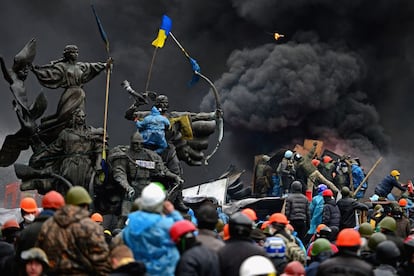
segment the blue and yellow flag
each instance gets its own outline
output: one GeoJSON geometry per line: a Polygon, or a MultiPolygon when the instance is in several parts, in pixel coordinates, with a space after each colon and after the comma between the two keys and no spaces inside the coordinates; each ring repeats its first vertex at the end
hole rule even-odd
{"type": "Polygon", "coordinates": [[[91,5],[91,7],[95,17],[99,30],[102,40],[104,41],[107,53],[109,54],[109,40],[106,33],[103,28],[102,24],[98,16],[94,7],[94,5],[91,5]]]}
{"type": "Polygon", "coordinates": [[[158,48],[162,48],[164,45],[166,39],[171,29],[172,24],[172,20],[166,15],[163,15],[162,20],[161,26],[159,30],[157,38],[152,42],[152,45],[158,48]]]}

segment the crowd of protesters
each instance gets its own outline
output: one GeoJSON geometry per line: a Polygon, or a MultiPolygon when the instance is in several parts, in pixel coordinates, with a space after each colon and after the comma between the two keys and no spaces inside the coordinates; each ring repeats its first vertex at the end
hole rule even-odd
{"type": "MultiPolygon", "coordinates": [[[[414,225],[411,217],[413,208],[412,192],[398,182],[399,172],[395,169],[377,186],[378,194],[371,196],[369,201],[354,199],[355,187],[338,184],[326,177],[317,168],[318,173],[312,172],[307,175],[313,179],[309,182],[294,178],[291,183],[282,183],[284,206],[281,211],[259,218],[255,210],[246,207],[232,214],[224,214],[216,201],[205,200],[197,207],[187,213],[178,212],[168,200],[162,183],[150,182],[135,201],[124,226],[119,229],[104,229],[104,217],[98,213],[90,214],[92,200],[88,192],[81,186],[72,187],[64,197],[57,192],[51,191],[42,197],[42,206],[38,206],[33,198],[27,197],[22,199],[20,205],[22,221],[12,218],[6,221],[1,227],[2,239],[0,243],[0,271],[6,275],[227,275],[414,275],[414,225]],[[400,196],[390,195],[393,186],[406,192],[400,196]],[[359,214],[367,214],[363,219],[359,214]],[[332,183],[336,190],[330,189],[332,183]]],[[[319,164],[312,162],[316,169],[319,164]]]]}

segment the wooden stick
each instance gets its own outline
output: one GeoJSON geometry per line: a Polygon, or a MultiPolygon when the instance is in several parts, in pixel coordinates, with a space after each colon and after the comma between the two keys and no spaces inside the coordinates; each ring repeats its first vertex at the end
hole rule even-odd
{"type": "Polygon", "coordinates": [[[363,184],[373,172],[380,162],[382,161],[383,157],[380,157],[373,166],[364,178],[360,184],[355,191],[353,195],[354,198],[355,196],[362,187],[363,184]]]}

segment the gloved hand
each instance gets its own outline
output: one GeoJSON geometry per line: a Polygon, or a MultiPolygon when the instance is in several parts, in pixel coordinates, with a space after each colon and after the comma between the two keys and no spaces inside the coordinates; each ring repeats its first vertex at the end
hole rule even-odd
{"type": "Polygon", "coordinates": [[[184,183],[184,181],[181,177],[177,175],[175,178],[175,182],[178,184],[180,184],[184,183]]]}
{"type": "Polygon", "coordinates": [[[129,200],[133,200],[135,195],[135,191],[134,188],[128,185],[126,189],[127,197],[129,200]]]}

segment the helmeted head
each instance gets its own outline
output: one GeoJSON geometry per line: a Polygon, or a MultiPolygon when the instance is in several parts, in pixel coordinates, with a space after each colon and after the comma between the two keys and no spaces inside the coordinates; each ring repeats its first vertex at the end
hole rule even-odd
{"type": "Polygon", "coordinates": [[[173,224],[169,231],[170,235],[171,238],[176,245],[181,254],[182,253],[189,248],[194,244],[196,240],[195,236],[194,231],[196,231],[196,228],[194,224],[188,220],[184,219],[176,222],[173,224]]]}
{"type": "Polygon", "coordinates": [[[365,222],[361,224],[358,230],[359,234],[360,232],[361,237],[363,237],[367,239],[369,239],[372,234],[373,234],[374,230],[369,222],[365,222]]]}
{"type": "Polygon", "coordinates": [[[63,196],[59,193],[55,191],[48,191],[50,192],[46,193],[42,199],[42,207],[45,209],[50,209],[55,210],[60,208],[64,206],[65,205],[65,201],[63,196]]]}
{"type": "Polygon", "coordinates": [[[284,158],[289,159],[291,159],[293,155],[293,152],[290,150],[286,150],[284,154],[284,158]]]}
{"type": "Polygon", "coordinates": [[[245,238],[249,237],[251,232],[253,228],[253,221],[248,217],[242,213],[240,212],[236,212],[230,216],[229,223],[229,233],[231,238],[245,238]]]}
{"type": "Polygon", "coordinates": [[[327,185],[323,184],[319,184],[317,188],[317,190],[318,194],[324,193],[322,192],[328,189],[327,185]]]}
{"type": "Polygon", "coordinates": [[[31,197],[25,197],[21,200],[20,205],[21,210],[25,212],[26,213],[35,213],[38,211],[38,207],[36,201],[31,197]]]}
{"type": "Polygon", "coordinates": [[[253,221],[256,221],[258,219],[257,216],[256,211],[250,208],[245,208],[241,210],[241,213],[245,214],[248,217],[253,221]]]}
{"type": "Polygon", "coordinates": [[[368,248],[372,251],[374,252],[379,244],[384,241],[388,239],[387,238],[384,233],[378,232],[376,232],[372,234],[368,240],[368,248]]]}
{"type": "Polygon", "coordinates": [[[161,183],[156,182],[152,182],[149,184],[143,189],[140,197],[136,199],[136,201],[140,209],[145,211],[161,213],[166,195],[165,190],[162,185],[161,183]]]}
{"type": "Polygon", "coordinates": [[[327,254],[331,254],[333,253],[332,249],[331,244],[328,239],[324,238],[320,238],[316,239],[312,246],[311,252],[311,256],[317,256],[322,253],[327,254]]]}
{"type": "Polygon", "coordinates": [[[311,163],[316,167],[318,167],[320,164],[320,160],[316,159],[312,159],[311,163]]]}
{"type": "Polygon", "coordinates": [[[298,153],[295,153],[294,156],[294,160],[298,162],[299,161],[301,161],[303,157],[298,153]]]}
{"type": "Polygon", "coordinates": [[[379,225],[381,232],[395,232],[397,228],[396,220],[393,218],[389,216],[385,216],[379,223],[379,225]]]}
{"type": "Polygon", "coordinates": [[[398,170],[392,170],[390,173],[390,175],[396,179],[397,181],[399,179],[400,173],[398,170]]]}
{"type": "Polygon", "coordinates": [[[403,208],[407,206],[407,200],[404,198],[402,198],[398,201],[399,205],[399,206],[403,208]]]}
{"type": "Polygon", "coordinates": [[[23,251],[22,251],[20,256],[24,263],[27,263],[34,260],[37,261],[42,264],[43,268],[43,270],[47,269],[49,266],[49,261],[45,252],[40,248],[36,247],[33,247],[27,250],[23,251]]]}
{"type": "Polygon", "coordinates": [[[349,197],[350,195],[350,189],[347,187],[345,186],[341,188],[341,191],[342,197],[349,197]]]}
{"type": "Polygon", "coordinates": [[[66,194],[65,199],[66,204],[73,205],[81,206],[88,205],[92,203],[92,200],[88,192],[84,187],[80,186],[74,186],[70,188],[66,194]]]}
{"type": "Polygon", "coordinates": [[[350,228],[346,228],[342,230],[341,230],[338,235],[336,240],[336,244],[339,248],[343,247],[352,248],[356,248],[356,249],[360,247],[362,242],[361,237],[358,231],[354,229],[350,228]]]}
{"type": "Polygon", "coordinates": [[[267,258],[263,256],[259,255],[256,255],[249,257],[243,261],[240,267],[239,271],[239,275],[242,276],[251,276],[264,275],[275,276],[276,274],[276,270],[272,262],[267,258]]]}
{"type": "Polygon", "coordinates": [[[130,149],[133,151],[139,151],[143,148],[143,144],[144,140],[141,134],[137,131],[133,133],[130,139],[130,149]]]}
{"type": "Polygon", "coordinates": [[[284,258],[286,255],[286,245],[282,238],[278,237],[269,237],[265,239],[264,248],[268,257],[273,258],[284,258]]]}
{"type": "Polygon", "coordinates": [[[101,224],[102,222],[103,224],[103,216],[99,213],[96,212],[91,215],[91,219],[96,222],[101,224]]]}
{"type": "Polygon", "coordinates": [[[1,232],[3,240],[9,243],[14,244],[14,243],[18,236],[21,230],[18,221],[14,218],[13,218],[6,221],[5,222],[2,226],[1,228],[1,232]]]}
{"type": "Polygon", "coordinates": [[[327,189],[322,192],[322,196],[325,197],[329,198],[333,197],[333,193],[331,189],[327,189]]]}
{"type": "Polygon", "coordinates": [[[395,243],[393,241],[389,240],[385,240],[378,244],[375,251],[376,253],[376,258],[381,264],[385,264],[394,265],[396,264],[399,258],[401,253],[399,249],[395,243]]]}
{"type": "Polygon", "coordinates": [[[326,163],[324,164],[332,162],[333,160],[330,156],[326,155],[324,157],[323,155],[322,161],[323,159],[323,163],[326,163]]]}
{"type": "Polygon", "coordinates": [[[155,105],[160,112],[160,113],[164,113],[168,110],[169,106],[169,101],[167,96],[165,95],[158,95],[155,100],[155,105]]]}
{"type": "Polygon", "coordinates": [[[280,275],[282,276],[302,276],[306,275],[304,266],[298,261],[290,261],[286,266],[284,270],[284,273],[280,275]]]}

